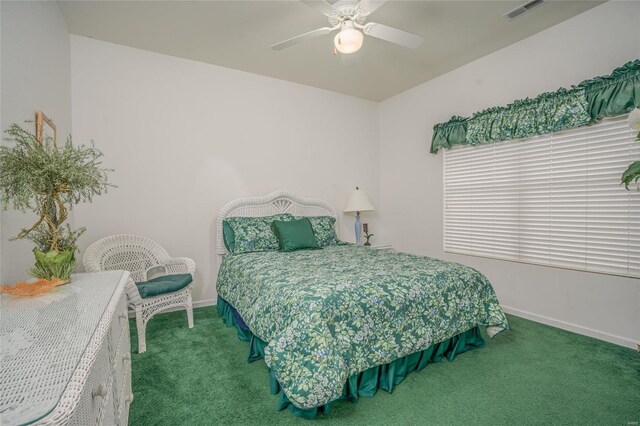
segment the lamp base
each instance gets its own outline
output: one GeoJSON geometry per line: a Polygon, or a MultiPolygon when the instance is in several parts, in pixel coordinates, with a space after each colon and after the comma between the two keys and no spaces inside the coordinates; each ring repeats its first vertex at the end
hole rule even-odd
{"type": "Polygon", "coordinates": [[[356,212],[355,223],[355,240],[357,245],[362,245],[361,238],[362,229],[360,217],[360,212],[356,212]]]}

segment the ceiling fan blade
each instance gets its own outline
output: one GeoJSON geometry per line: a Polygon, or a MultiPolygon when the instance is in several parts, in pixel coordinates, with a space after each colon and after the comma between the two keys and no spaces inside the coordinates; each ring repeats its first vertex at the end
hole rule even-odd
{"type": "Polygon", "coordinates": [[[385,25],[371,22],[365,25],[363,31],[365,34],[409,48],[417,48],[424,40],[422,36],[417,35],[401,30],[385,25]]]}
{"type": "Polygon", "coordinates": [[[315,38],[324,35],[328,34],[336,28],[323,27],[291,38],[271,46],[272,50],[281,50],[289,47],[305,40],[315,38]]]}
{"type": "Polygon", "coordinates": [[[324,0],[299,0],[303,3],[315,9],[321,13],[327,16],[334,15],[336,11],[333,6],[324,0]]]}
{"type": "Polygon", "coordinates": [[[367,16],[371,14],[380,7],[385,4],[388,0],[361,0],[358,5],[359,8],[366,12],[367,12],[367,16]]]}

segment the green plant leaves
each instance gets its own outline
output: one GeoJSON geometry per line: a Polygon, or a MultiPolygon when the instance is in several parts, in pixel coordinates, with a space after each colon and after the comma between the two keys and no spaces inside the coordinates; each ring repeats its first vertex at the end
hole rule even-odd
{"type": "Polygon", "coordinates": [[[56,146],[50,138],[40,141],[31,133],[14,123],[6,132],[9,146],[0,146],[0,199],[5,208],[10,206],[22,212],[30,210],[41,217],[31,228],[22,230],[16,238],[32,240],[40,250],[46,252],[56,249],[62,251],[71,248],[75,249],[75,243],[85,229],[73,231],[69,226],[63,227],[69,208],[81,202],[91,202],[94,196],[104,194],[111,185],[108,181],[108,173],[113,170],[103,167],[101,162],[102,152],[93,146],[82,145],[74,146],[70,135],[62,146],[56,146]]]}
{"type": "Polygon", "coordinates": [[[626,189],[629,189],[628,185],[639,180],[640,180],[640,160],[630,164],[623,174],[621,178],[621,183],[624,184],[626,189]]]}
{"type": "MultiPolygon", "coordinates": [[[[628,185],[634,182],[638,182],[640,179],[640,160],[630,164],[623,174],[621,178],[621,184],[624,184],[626,189],[629,190],[628,185]]],[[[636,141],[640,142],[640,131],[637,135],[636,141]]]]}

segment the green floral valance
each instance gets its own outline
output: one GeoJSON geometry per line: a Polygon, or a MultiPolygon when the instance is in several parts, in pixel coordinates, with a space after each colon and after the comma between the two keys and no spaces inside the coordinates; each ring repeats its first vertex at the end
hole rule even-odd
{"type": "Polygon", "coordinates": [[[532,99],[518,100],[506,106],[490,108],[477,113],[468,118],[454,116],[448,122],[435,125],[430,152],[435,154],[441,148],[450,148],[455,145],[464,144],[473,145],[498,141],[517,139],[554,132],[595,123],[604,117],[611,117],[627,113],[636,107],[640,107],[640,60],[634,60],[614,70],[612,74],[584,81],[570,89],[562,88],[555,92],[544,93],[532,99]]]}

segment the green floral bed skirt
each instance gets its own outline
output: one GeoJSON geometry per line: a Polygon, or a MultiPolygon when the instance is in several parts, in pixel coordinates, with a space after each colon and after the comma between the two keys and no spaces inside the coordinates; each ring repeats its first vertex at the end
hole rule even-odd
{"type": "MultiPolygon", "coordinates": [[[[383,389],[391,393],[394,386],[400,384],[406,375],[414,371],[420,371],[430,363],[436,363],[446,357],[451,362],[456,355],[470,350],[483,347],[485,343],[477,326],[469,330],[442,342],[434,344],[425,350],[397,359],[390,363],[377,366],[351,376],[344,385],[342,394],[340,398],[355,402],[361,397],[373,397],[378,389],[383,389]]],[[[269,344],[251,333],[234,311],[233,307],[222,298],[218,297],[217,302],[217,311],[227,326],[236,328],[240,340],[249,342],[249,351],[248,362],[264,359],[264,348],[269,344]]],[[[296,407],[290,402],[285,393],[281,391],[280,386],[273,372],[269,368],[270,380],[270,390],[273,395],[280,394],[277,406],[278,411],[288,408],[294,415],[310,419],[315,417],[320,413],[329,413],[333,401],[318,407],[306,410],[296,407]]]]}

